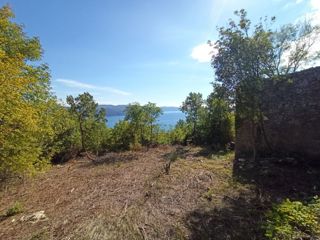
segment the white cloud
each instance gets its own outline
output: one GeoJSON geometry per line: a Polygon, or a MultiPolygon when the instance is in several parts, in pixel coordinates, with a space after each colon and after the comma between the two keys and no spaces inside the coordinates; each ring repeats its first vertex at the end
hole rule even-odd
{"type": "Polygon", "coordinates": [[[310,2],[311,6],[315,9],[318,9],[319,11],[320,7],[320,2],[317,0],[310,0],[310,2]]]}
{"type": "Polygon", "coordinates": [[[320,24],[320,1],[318,0],[310,0],[310,5],[312,9],[312,12],[308,14],[308,15],[313,23],[316,24],[320,24]]]}
{"type": "MultiPolygon", "coordinates": [[[[309,21],[314,25],[320,25],[320,0],[309,0],[309,2],[308,3],[311,9],[310,11],[301,16],[297,19],[297,22],[305,21],[305,20],[309,21]]],[[[317,34],[313,34],[309,37],[315,41],[309,50],[309,53],[311,56],[317,54],[320,49],[320,36],[316,35],[317,34]]],[[[320,61],[318,58],[316,61],[312,61],[307,63],[303,66],[301,66],[301,69],[306,68],[317,66],[320,66],[320,61]]],[[[296,0],[296,4],[302,2],[302,0],[296,0]]],[[[285,53],[285,55],[289,55],[289,53],[285,53]]],[[[285,60],[285,64],[286,62],[288,60],[285,60]]]]}
{"type": "Polygon", "coordinates": [[[131,94],[129,93],[124,91],[109,87],[102,87],[89,84],[80,82],[75,80],[68,79],[64,79],[60,78],[61,79],[56,79],[56,82],[58,82],[66,86],[71,88],[84,89],[96,90],[96,91],[100,90],[104,92],[107,92],[120,95],[127,96],[131,94]]]}
{"type": "Polygon", "coordinates": [[[95,89],[95,86],[88,84],[80,82],[74,80],[66,79],[56,79],[56,82],[62,83],[63,85],[73,88],[90,89],[95,89]]]}
{"type": "Polygon", "coordinates": [[[308,20],[306,21],[311,21],[312,24],[316,25],[320,25],[320,1],[318,0],[309,0],[308,4],[310,8],[310,11],[300,16],[297,20],[298,21],[303,21],[308,20]]]}
{"type": "Polygon", "coordinates": [[[193,48],[191,53],[191,57],[201,63],[211,62],[212,56],[216,54],[217,52],[217,50],[213,47],[215,46],[211,46],[207,43],[203,43],[198,45],[193,48]]]}
{"type": "Polygon", "coordinates": [[[286,9],[294,6],[299,4],[303,2],[305,0],[294,0],[296,1],[291,1],[284,5],[284,9],[286,9]]]}
{"type": "MultiPolygon", "coordinates": [[[[312,23],[316,25],[320,25],[320,1],[318,0],[310,0],[310,4],[313,11],[311,14],[311,19],[312,23]]],[[[319,39],[318,41],[316,40],[314,45],[312,47],[311,52],[314,53],[320,50],[320,43],[319,39]]],[[[320,60],[317,60],[314,64],[313,62],[313,66],[319,66],[320,64],[320,60]]]]}

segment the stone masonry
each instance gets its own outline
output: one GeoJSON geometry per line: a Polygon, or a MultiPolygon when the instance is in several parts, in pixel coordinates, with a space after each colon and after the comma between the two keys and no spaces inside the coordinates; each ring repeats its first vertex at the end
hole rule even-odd
{"type": "MultiPolygon", "coordinates": [[[[262,107],[264,115],[264,127],[267,141],[270,143],[268,148],[263,136],[257,137],[257,149],[260,154],[293,157],[320,161],[320,67],[305,70],[289,75],[286,80],[274,80],[266,79],[262,97],[262,107]]],[[[236,156],[239,157],[247,155],[252,151],[252,142],[251,137],[252,130],[247,121],[238,119],[236,133],[236,156]]]]}

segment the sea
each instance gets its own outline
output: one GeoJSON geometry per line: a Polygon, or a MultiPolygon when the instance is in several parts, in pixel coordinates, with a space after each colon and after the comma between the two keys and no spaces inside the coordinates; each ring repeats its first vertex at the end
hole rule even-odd
{"type": "MultiPolygon", "coordinates": [[[[180,111],[164,111],[162,115],[158,118],[157,123],[158,124],[159,124],[161,129],[165,130],[169,130],[173,128],[180,119],[183,120],[185,120],[185,114],[180,111]]],[[[107,116],[107,126],[111,128],[113,128],[117,122],[124,119],[124,115],[120,116],[107,116]]]]}

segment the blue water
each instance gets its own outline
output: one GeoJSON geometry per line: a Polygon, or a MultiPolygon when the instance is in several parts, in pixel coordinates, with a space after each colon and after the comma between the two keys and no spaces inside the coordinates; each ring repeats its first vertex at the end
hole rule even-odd
{"type": "MultiPolygon", "coordinates": [[[[180,119],[185,120],[185,115],[180,111],[165,111],[158,119],[157,123],[160,125],[161,129],[166,130],[168,130],[174,127],[175,125],[180,119]]],[[[117,122],[124,119],[124,116],[107,116],[107,126],[113,128],[117,122]]]]}

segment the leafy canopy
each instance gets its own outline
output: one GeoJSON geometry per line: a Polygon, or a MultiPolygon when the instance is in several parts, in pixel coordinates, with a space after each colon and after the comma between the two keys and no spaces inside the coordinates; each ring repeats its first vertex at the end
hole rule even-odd
{"type": "Polygon", "coordinates": [[[38,38],[34,37],[28,37],[23,31],[23,27],[11,21],[14,16],[11,10],[8,6],[4,6],[0,10],[0,107],[0,173],[4,176],[11,173],[32,172],[39,169],[47,163],[52,153],[47,151],[48,156],[43,152],[46,152],[46,143],[43,136],[52,134],[52,129],[50,123],[44,124],[48,117],[41,113],[47,108],[45,103],[52,97],[49,91],[50,77],[47,66],[43,64],[38,65],[31,62],[40,61],[42,50],[38,38]]]}

